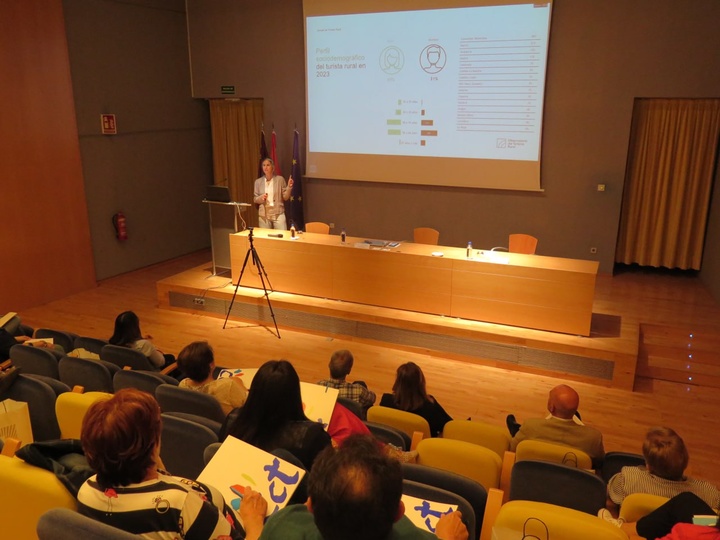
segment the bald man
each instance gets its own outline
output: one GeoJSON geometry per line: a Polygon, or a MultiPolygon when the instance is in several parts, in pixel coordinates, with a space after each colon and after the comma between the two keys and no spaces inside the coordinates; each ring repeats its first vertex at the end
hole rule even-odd
{"type": "MultiPolygon", "coordinates": [[[[527,419],[514,435],[511,444],[511,451],[515,450],[519,442],[523,440],[540,440],[570,446],[584,451],[592,458],[594,466],[599,466],[605,454],[601,432],[596,429],[585,425],[576,414],[579,406],[579,396],[575,390],[567,385],[559,385],[552,389],[549,394],[547,407],[550,414],[545,418],[527,419]]],[[[511,418],[507,419],[509,426],[511,418]]]]}

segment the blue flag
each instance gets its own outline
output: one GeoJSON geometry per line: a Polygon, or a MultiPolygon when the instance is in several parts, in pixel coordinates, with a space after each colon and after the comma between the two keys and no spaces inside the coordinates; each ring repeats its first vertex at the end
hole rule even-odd
{"type": "Polygon", "coordinates": [[[303,230],[305,225],[303,207],[302,184],[302,177],[300,161],[299,136],[299,132],[295,129],[294,133],[292,166],[290,176],[293,180],[293,185],[290,199],[285,203],[288,225],[289,227],[291,222],[295,224],[296,229],[303,230]]]}

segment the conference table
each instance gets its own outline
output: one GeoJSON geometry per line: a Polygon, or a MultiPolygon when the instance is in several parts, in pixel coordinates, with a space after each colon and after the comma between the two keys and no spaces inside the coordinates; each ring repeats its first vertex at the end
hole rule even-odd
{"type": "MultiPolygon", "coordinates": [[[[343,243],[338,235],[303,233],[292,239],[289,231],[253,228],[253,245],[272,287],[266,282],[267,288],[276,291],[514,326],[585,336],[590,335],[590,330],[598,262],[494,251],[472,250],[470,259],[465,248],[409,243],[394,243],[350,237],[343,243]]],[[[248,230],[230,235],[232,282],[236,284],[247,259],[240,286],[262,288],[257,268],[252,264],[248,230]]]]}

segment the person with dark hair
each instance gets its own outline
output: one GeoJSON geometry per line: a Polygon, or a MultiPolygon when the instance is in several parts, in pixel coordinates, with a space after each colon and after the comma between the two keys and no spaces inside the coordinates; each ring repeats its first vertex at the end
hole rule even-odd
{"type": "Polygon", "coordinates": [[[288,200],[292,193],[293,180],[291,175],[286,185],[284,177],[275,174],[275,162],[270,158],[265,158],[262,162],[263,175],[254,181],[254,202],[258,207],[259,227],[263,228],[284,230],[288,229],[286,217],[284,211],[284,201],[288,200]]]}
{"type": "Polygon", "coordinates": [[[80,513],[102,522],[149,539],[176,538],[207,540],[222,537],[242,538],[241,530],[233,528],[223,512],[224,502],[221,494],[215,489],[191,480],[175,478],[158,469],[161,465],[159,456],[162,421],[159,406],[151,395],[136,389],[121,389],[109,399],[96,402],[90,406],[83,420],[81,431],[81,444],[89,465],[97,472],[80,487],[78,494],[78,509],[80,513]]]}
{"type": "MultiPolygon", "coordinates": [[[[416,527],[404,514],[404,506],[401,500],[402,492],[402,469],[398,462],[384,454],[373,437],[362,435],[352,435],[337,449],[330,447],[324,450],[317,459],[308,479],[308,501],[306,505],[291,505],[271,516],[267,521],[259,538],[265,540],[299,540],[304,539],[339,540],[420,540],[438,538],[446,540],[467,540],[468,534],[460,512],[452,512],[441,517],[437,524],[435,535],[416,527]]],[[[256,496],[251,491],[250,504],[256,504],[256,496]]]]}
{"type": "Polygon", "coordinates": [[[301,461],[306,469],[310,470],[317,455],[320,451],[331,444],[331,438],[320,423],[312,421],[305,416],[302,403],[299,378],[292,364],[286,360],[270,360],[261,366],[254,377],[244,406],[231,412],[226,422],[225,434],[233,436],[263,450],[270,451],[279,448],[289,451],[301,461]]]}
{"type": "Polygon", "coordinates": [[[452,419],[432,395],[427,394],[425,377],[420,367],[412,361],[397,367],[396,379],[392,388],[392,394],[387,393],[382,396],[380,405],[414,413],[426,419],[429,423],[432,437],[440,436],[446,423],[452,419]]]}
{"type": "Polygon", "coordinates": [[[156,369],[161,369],[173,363],[175,359],[173,355],[163,353],[155,348],[151,341],[152,337],[148,335],[143,337],[140,328],[140,324],[138,316],[133,311],[126,311],[121,313],[115,318],[114,331],[109,340],[109,344],[130,348],[142,352],[156,369]]]}
{"type": "Polygon", "coordinates": [[[321,380],[317,384],[327,387],[335,388],[339,390],[338,397],[349,399],[358,402],[365,410],[374,404],[376,400],[376,396],[374,392],[370,391],[363,382],[355,382],[351,383],[345,380],[352,370],[354,359],[352,353],[348,350],[337,350],[332,355],[329,364],[330,379],[321,380]]]}
{"type": "Polygon", "coordinates": [[[544,418],[534,418],[525,420],[521,426],[516,424],[514,415],[509,415],[507,419],[508,428],[513,436],[511,443],[511,451],[515,451],[518,444],[524,440],[539,440],[569,446],[583,451],[589,455],[593,462],[593,467],[599,467],[605,455],[602,433],[598,430],[584,424],[577,413],[579,405],[579,394],[568,385],[562,384],[551,389],[548,396],[547,408],[549,415],[544,418]],[[517,425],[517,430],[512,429],[517,425]]]}
{"type": "Polygon", "coordinates": [[[180,371],[188,377],[180,381],[179,386],[214,396],[220,403],[226,415],[234,408],[240,407],[246,402],[248,392],[242,380],[237,377],[232,377],[217,379],[213,377],[215,368],[214,351],[207,341],[195,341],[184,347],[180,352],[177,360],[180,371]]]}
{"type": "Polygon", "coordinates": [[[601,513],[600,517],[618,526],[632,538],[639,536],[648,540],[720,540],[720,520],[713,526],[693,524],[693,516],[715,516],[715,510],[694,493],[687,491],[679,494],[671,498],[665,503],[637,521],[625,523],[620,519],[612,519],[608,513],[601,513]]]}
{"type": "Polygon", "coordinates": [[[608,507],[613,513],[622,503],[625,497],[633,493],[646,493],[670,498],[682,492],[689,491],[694,493],[712,508],[720,508],[720,491],[713,485],[706,481],[687,477],[684,473],[689,461],[689,455],[683,440],[673,429],[665,427],[653,427],[647,433],[641,449],[646,462],[646,466],[625,466],[608,481],[608,507]]]}

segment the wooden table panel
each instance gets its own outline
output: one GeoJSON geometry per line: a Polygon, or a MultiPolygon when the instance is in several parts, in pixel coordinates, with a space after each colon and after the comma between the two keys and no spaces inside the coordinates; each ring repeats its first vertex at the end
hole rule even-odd
{"type": "MultiPolygon", "coordinates": [[[[293,241],[286,230],[281,238],[269,238],[275,231],[255,228],[254,243],[274,290],[359,303],[581,335],[589,335],[598,262],[508,253],[473,251],[473,259],[468,259],[464,248],[404,243],[395,248],[368,248],[363,239],[348,237],[346,244],[342,244],[339,236],[305,233],[293,241]]],[[[248,231],[230,235],[233,280],[237,280],[248,245],[248,231]]],[[[241,286],[262,287],[255,268],[246,269],[241,286]]]]}

